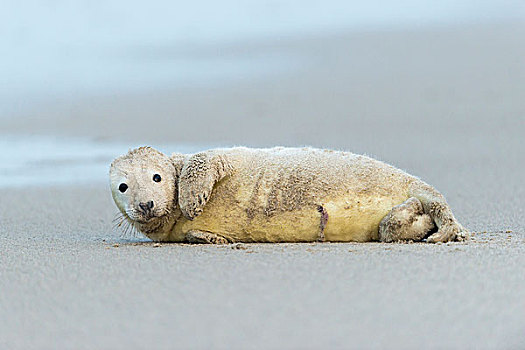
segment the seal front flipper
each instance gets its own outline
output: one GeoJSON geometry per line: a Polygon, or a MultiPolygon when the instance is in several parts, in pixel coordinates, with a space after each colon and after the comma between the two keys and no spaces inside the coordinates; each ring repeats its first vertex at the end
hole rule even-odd
{"type": "Polygon", "coordinates": [[[205,205],[209,199],[214,186],[220,180],[231,173],[232,169],[231,165],[224,155],[220,155],[213,151],[208,151],[195,154],[185,161],[181,173],[178,186],[179,188],[179,197],[178,199],[180,208],[183,214],[187,219],[192,220],[197,216],[201,214],[205,205]]]}
{"type": "Polygon", "coordinates": [[[189,230],[186,235],[186,241],[189,243],[212,244],[225,244],[232,243],[226,238],[214,233],[196,230],[189,230]]]}

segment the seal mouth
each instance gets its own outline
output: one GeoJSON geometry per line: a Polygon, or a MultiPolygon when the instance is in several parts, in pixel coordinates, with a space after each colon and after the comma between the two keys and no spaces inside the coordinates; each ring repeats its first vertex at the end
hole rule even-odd
{"type": "Polygon", "coordinates": [[[130,216],[130,219],[135,222],[139,224],[150,224],[165,217],[168,214],[163,214],[161,215],[153,213],[145,215],[144,214],[134,217],[130,216]]]}
{"type": "Polygon", "coordinates": [[[147,215],[149,216],[143,216],[136,218],[130,218],[134,221],[140,224],[148,224],[154,221],[160,217],[152,215],[147,215]]]}

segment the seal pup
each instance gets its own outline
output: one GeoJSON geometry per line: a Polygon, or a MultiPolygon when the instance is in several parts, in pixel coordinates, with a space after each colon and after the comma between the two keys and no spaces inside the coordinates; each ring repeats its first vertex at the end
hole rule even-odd
{"type": "Polygon", "coordinates": [[[313,242],[317,241],[350,242],[382,241],[387,242],[408,240],[434,242],[443,242],[466,239],[468,233],[457,221],[445,199],[436,189],[421,180],[385,163],[368,157],[347,152],[309,148],[284,148],[254,149],[242,147],[208,150],[191,155],[175,154],[168,156],[150,147],[139,147],[114,160],[110,168],[110,185],[113,198],[123,217],[139,231],[154,241],[202,243],[263,242],[313,242]]]}

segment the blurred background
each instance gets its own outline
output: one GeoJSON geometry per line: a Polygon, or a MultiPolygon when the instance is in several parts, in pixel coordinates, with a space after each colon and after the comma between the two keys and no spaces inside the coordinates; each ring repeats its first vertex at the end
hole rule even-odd
{"type": "MultiPolygon", "coordinates": [[[[55,1],[2,2],[0,18],[1,42],[2,114],[9,117],[32,108],[34,104],[61,99],[95,97],[188,87],[205,87],[244,82],[257,79],[271,79],[277,75],[292,74],[314,66],[329,63],[321,60],[312,62],[312,53],[297,49],[297,40],[303,38],[314,39],[316,44],[327,37],[340,34],[403,31],[418,32],[462,26],[519,21],[525,18],[525,4],[518,0],[489,1],[453,0],[351,1],[284,0],[276,1],[200,1],[188,2],[157,0],[145,2],[113,1],[55,1]]],[[[350,60],[361,57],[363,53],[356,50],[351,56],[341,56],[340,60],[350,60]]],[[[351,43],[361,36],[356,36],[348,39],[351,43]]],[[[317,58],[324,58],[323,53],[317,53],[317,58]]],[[[443,59],[450,55],[442,52],[443,59]]]]}

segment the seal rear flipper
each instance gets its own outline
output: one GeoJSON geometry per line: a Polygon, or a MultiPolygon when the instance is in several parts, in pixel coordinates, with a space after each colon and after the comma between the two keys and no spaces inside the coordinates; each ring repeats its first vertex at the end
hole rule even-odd
{"type": "Polygon", "coordinates": [[[435,228],[434,222],[428,214],[424,213],[422,204],[416,197],[412,197],[404,202],[394,207],[381,221],[379,225],[379,237],[381,242],[414,241],[420,241],[430,234],[435,228]]]}
{"type": "Polygon", "coordinates": [[[410,193],[410,195],[418,199],[422,204],[424,212],[429,215],[439,230],[426,239],[427,242],[432,243],[454,241],[462,241],[468,239],[469,233],[455,218],[449,205],[442,194],[441,194],[431,186],[421,181],[413,184],[410,193]]]}

